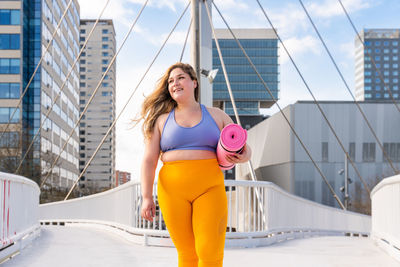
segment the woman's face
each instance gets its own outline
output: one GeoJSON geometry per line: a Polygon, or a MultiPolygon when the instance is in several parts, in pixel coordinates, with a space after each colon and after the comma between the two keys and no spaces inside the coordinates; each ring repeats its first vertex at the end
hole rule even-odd
{"type": "Polygon", "coordinates": [[[185,73],[181,68],[174,68],[170,73],[168,80],[168,89],[171,96],[176,102],[179,102],[186,101],[192,98],[194,99],[194,91],[197,86],[197,82],[196,80],[192,80],[189,74],[185,73]]]}

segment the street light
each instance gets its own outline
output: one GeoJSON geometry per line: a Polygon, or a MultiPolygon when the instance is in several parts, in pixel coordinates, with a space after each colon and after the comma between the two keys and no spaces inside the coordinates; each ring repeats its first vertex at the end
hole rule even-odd
{"type": "Polygon", "coordinates": [[[201,69],[200,73],[207,77],[210,84],[214,82],[213,81],[215,78],[218,72],[218,69],[214,69],[209,71],[207,70],[201,69]]]}
{"type": "Polygon", "coordinates": [[[344,193],[345,207],[347,211],[348,207],[349,205],[350,207],[350,197],[348,193],[348,188],[350,183],[351,184],[353,182],[348,176],[348,159],[346,155],[345,156],[345,168],[338,171],[339,176],[344,174],[344,186],[340,187],[340,191],[344,193]]]}

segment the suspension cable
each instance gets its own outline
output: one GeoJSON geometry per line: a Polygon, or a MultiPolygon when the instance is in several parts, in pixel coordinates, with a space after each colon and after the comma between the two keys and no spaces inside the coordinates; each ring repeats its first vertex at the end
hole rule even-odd
{"type": "Polygon", "coordinates": [[[8,128],[16,112],[22,101],[22,100],[26,93],[29,87],[33,80],[33,79],[37,72],[43,60],[43,59],[47,52],[64,18],[67,12],[73,1],[74,0],[70,0],[70,1],[65,9],[65,10],[58,23],[49,41],[47,46],[38,63],[36,66],[34,71],[29,81],[19,99],[17,106],[14,110],[10,117],[9,121],[4,129],[0,135],[0,139],[1,139],[8,128]]]}
{"type": "MultiPolygon", "coordinates": [[[[218,39],[216,35],[211,16],[209,8],[207,2],[204,2],[205,5],[209,21],[211,28],[215,41],[219,57],[223,71],[226,83],[230,97],[231,102],[234,110],[235,116],[237,122],[241,127],[241,124],[234,98],[229,79],[227,73],[226,68],[220,48],[218,39]]],[[[259,207],[262,213],[262,217],[264,225],[266,223],[266,219],[263,207],[262,208],[262,203],[260,195],[258,188],[255,188],[255,191],[258,202],[259,207]]],[[[252,165],[251,160],[248,161],[248,166],[250,171],[251,177],[254,182],[257,181],[256,175],[254,171],[254,169],[252,165]]]]}
{"type": "Polygon", "coordinates": [[[362,177],[358,169],[353,161],[349,155],[343,144],[337,134],[333,127],[322,108],[321,107],[319,102],[311,90],[308,84],[305,80],[303,75],[302,74],[297,65],[294,61],[291,55],[285,45],[282,39],[281,39],[272,23],[264,9],[261,5],[259,1],[257,0],[258,3],[268,21],[270,25],[274,31],[278,39],[292,63],[300,77],[314,101],[314,102],[317,106],[322,116],[330,129],[332,133],[335,137],[339,145],[345,154],[346,158],[349,160],[353,167],[357,175],[367,191],[370,195],[370,189],[363,178],[362,177]]]}
{"type": "Polygon", "coordinates": [[[186,12],[190,4],[189,2],[186,7],[168,35],[165,40],[148,67],[137,85],[133,91],[122,109],[116,118],[110,126],[108,130],[101,141],[100,142],[97,147],[93,154],[76,180],[68,193],[65,198],[64,201],[68,199],[68,198],[79,181],[96,155],[102,145],[120,117],[125,110],[130,101],[147,74],[167,42],[175,29],[179,23],[186,12]]]}
{"type": "MultiPolygon", "coordinates": [[[[376,65],[375,61],[371,56],[367,49],[366,51],[373,64],[375,71],[377,71],[379,76],[383,83],[385,88],[389,93],[391,97],[392,101],[396,107],[398,111],[399,112],[400,112],[400,108],[397,103],[393,96],[392,91],[385,81],[380,70],[376,65]]],[[[342,3],[341,0],[338,0],[345,14],[349,21],[359,40],[363,46],[364,50],[366,48],[365,44],[355,26],[346,9],[342,3]]]]}
{"type": "MultiPolygon", "coordinates": [[[[317,28],[309,14],[306,8],[301,0],[299,0],[299,1],[317,34],[320,40],[329,56],[337,71],[345,85],[348,91],[352,97],[355,103],[360,111],[366,122],[377,142],[383,153],[383,154],[389,163],[395,174],[399,173],[399,172],[395,167],[393,164],[392,160],[390,158],[387,154],[382,144],[379,140],[376,134],[364,113],[361,108],[359,104],[356,100],[349,87],[343,75],[335,61],[326,44],[319,32],[317,28]]],[[[351,160],[351,164],[355,167],[352,161],[351,160]]],[[[366,186],[365,182],[363,180],[364,186],[366,186]]],[[[349,158],[346,152],[347,157],[350,159],[350,156],[349,158]]],[[[368,188],[368,192],[370,193],[370,191],[368,188]]]]}
{"type": "Polygon", "coordinates": [[[42,187],[49,176],[65,148],[75,129],[79,124],[82,118],[86,112],[90,104],[95,96],[103,81],[105,77],[108,73],[111,67],[115,61],[117,56],[122,48],[133,29],[133,28],[138,20],[149,0],[146,0],[135,19],[130,28],[128,32],[124,38],[121,45],[118,49],[114,56],[112,58],[106,70],[103,74],[96,87],[84,108],[78,120],[72,129],[65,143],[59,153],[57,157],[54,161],[50,169],[45,178],[42,182],[40,188],[42,188],[42,187]]]}
{"type": "Polygon", "coordinates": [[[65,79],[58,93],[54,99],[43,120],[38,130],[32,140],[29,146],[15,171],[16,175],[17,174],[21,167],[23,162],[28,154],[36,139],[39,135],[48,117],[61,94],[74,68],[85,48],[93,32],[105,10],[110,0],[107,0],[107,1],[101,12],[98,17],[90,31],[81,49],[65,79]]]}
{"type": "Polygon", "coordinates": [[[328,187],[331,193],[338,203],[340,207],[344,210],[346,210],[344,206],[337,195],[325,176],[314,160],[309,151],[304,144],[294,128],[280,106],[262,77],[257,70],[257,69],[236,37],[223,16],[222,15],[215,3],[213,1],[213,4],[216,9],[227,27],[245,56],[252,67],[256,73],[263,85],[270,95],[272,99],[276,104],[282,115],[286,121],[299,142],[312,162],[315,167],[321,176],[328,187]]]}
{"type": "Polygon", "coordinates": [[[183,48],[181,54],[179,62],[182,62],[182,60],[186,46],[188,38],[191,28],[192,22],[193,21],[191,18],[189,26],[185,39],[183,48]]]}

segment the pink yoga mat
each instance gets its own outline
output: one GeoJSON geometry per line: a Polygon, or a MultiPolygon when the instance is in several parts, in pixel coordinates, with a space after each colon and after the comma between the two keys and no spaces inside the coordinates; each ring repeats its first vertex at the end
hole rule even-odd
{"type": "Polygon", "coordinates": [[[240,125],[232,123],[224,127],[221,132],[219,142],[217,148],[217,157],[219,165],[222,170],[228,170],[233,168],[234,164],[227,161],[224,157],[228,154],[232,155],[237,153],[241,153],[243,149],[247,139],[247,131],[243,129],[240,125]]]}

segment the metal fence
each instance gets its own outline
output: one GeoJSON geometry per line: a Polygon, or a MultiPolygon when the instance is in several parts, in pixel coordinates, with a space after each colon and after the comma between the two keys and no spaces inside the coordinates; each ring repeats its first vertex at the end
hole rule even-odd
{"type": "MultiPolygon", "coordinates": [[[[317,235],[350,235],[369,236],[371,221],[369,216],[341,210],[316,203],[290,194],[270,182],[234,181],[228,179],[225,183],[228,202],[228,222],[226,238],[226,246],[230,247],[237,246],[261,246],[288,239],[317,235]],[[259,199],[256,193],[258,189],[259,199]]],[[[147,245],[173,246],[162,218],[162,214],[157,203],[156,185],[154,191],[154,200],[157,205],[155,220],[151,222],[144,220],[140,215],[141,190],[139,182],[130,182],[109,191],[77,199],[40,205],[40,219],[43,224],[91,223],[111,226],[131,234],[134,241],[147,245]]]]}
{"type": "Polygon", "coordinates": [[[39,211],[39,198],[40,190],[36,183],[23,177],[6,173],[0,172],[0,258],[0,263],[4,260],[17,253],[28,244],[37,236],[40,234],[39,211]]]}
{"type": "Polygon", "coordinates": [[[384,179],[375,187],[371,193],[372,209],[372,227],[371,236],[377,243],[381,247],[391,255],[400,261],[400,175],[398,175],[393,177],[384,179]]]}

